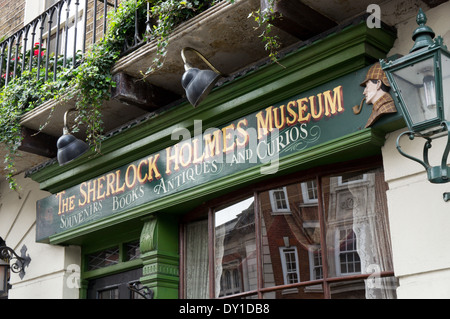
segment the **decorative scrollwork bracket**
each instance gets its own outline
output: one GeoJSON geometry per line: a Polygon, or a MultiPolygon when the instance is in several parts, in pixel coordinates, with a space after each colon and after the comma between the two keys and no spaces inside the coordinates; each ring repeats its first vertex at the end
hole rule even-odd
{"type": "Polygon", "coordinates": [[[0,258],[9,263],[10,263],[10,270],[14,273],[18,273],[22,280],[25,275],[25,267],[27,267],[31,261],[30,255],[26,255],[27,248],[24,244],[21,249],[21,257],[11,248],[6,246],[0,246],[0,258]]]}

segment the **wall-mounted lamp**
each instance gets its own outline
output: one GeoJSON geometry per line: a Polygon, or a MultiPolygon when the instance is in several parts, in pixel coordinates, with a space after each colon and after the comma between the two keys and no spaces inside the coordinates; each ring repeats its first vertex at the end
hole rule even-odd
{"type": "Polygon", "coordinates": [[[415,42],[409,54],[392,61],[381,60],[380,63],[387,76],[398,104],[409,130],[399,135],[397,139],[397,148],[401,155],[422,165],[427,170],[428,180],[432,183],[445,183],[450,182],[450,171],[447,165],[447,160],[450,148],[450,54],[440,36],[433,40],[435,35],[432,29],[425,25],[427,20],[424,12],[420,9],[416,19],[419,26],[413,34],[412,38],[415,42]],[[403,152],[399,144],[401,138],[406,135],[412,140],[417,137],[424,138],[423,160],[414,157],[403,152]],[[430,166],[428,156],[428,151],[431,147],[432,139],[447,136],[448,140],[439,166],[430,166]]]}
{"type": "Polygon", "coordinates": [[[31,258],[26,255],[27,247],[24,245],[21,250],[21,257],[11,248],[6,246],[5,242],[0,236],[0,295],[6,293],[8,289],[8,270],[10,270],[14,273],[19,273],[20,278],[23,279],[25,272],[25,268],[30,264],[31,258]]]}
{"type": "Polygon", "coordinates": [[[77,158],[83,154],[88,150],[89,150],[89,146],[84,142],[78,139],[74,136],[70,134],[67,124],[67,115],[72,111],[76,111],[73,109],[69,109],[71,110],[66,111],[64,115],[64,122],[63,135],[58,139],[57,144],[57,157],[59,165],[61,166],[66,164],[77,158]]]}
{"type": "Polygon", "coordinates": [[[216,69],[211,64],[201,53],[194,49],[189,47],[187,47],[182,49],[181,54],[184,63],[185,71],[182,77],[181,83],[186,92],[187,100],[196,108],[201,102],[209,93],[220,78],[224,76],[223,74],[216,69]],[[193,67],[186,61],[185,52],[189,50],[193,51],[213,70],[202,70],[193,67]]]}

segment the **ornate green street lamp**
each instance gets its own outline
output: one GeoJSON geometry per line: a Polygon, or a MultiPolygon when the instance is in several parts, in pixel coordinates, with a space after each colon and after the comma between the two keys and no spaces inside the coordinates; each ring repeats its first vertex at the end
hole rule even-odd
{"type": "Polygon", "coordinates": [[[447,165],[447,160],[450,148],[450,54],[440,36],[433,40],[435,35],[432,29],[425,25],[427,20],[424,12],[420,9],[416,20],[419,26],[413,34],[414,45],[409,54],[392,61],[381,60],[380,63],[387,76],[393,90],[393,96],[402,112],[409,131],[400,134],[397,140],[397,148],[400,154],[424,166],[427,172],[428,180],[433,183],[445,183],[450,181],[450,171],[447,165]],[[412,140],[416,137],[424,138],[423,161],[403,152],[399,144],[400,139],[406,135],[412,140]],[[432,147],[431,140],[445,136],[449,138],[439,166],[430,166],[428,158],[428,150],[432,147]]]}

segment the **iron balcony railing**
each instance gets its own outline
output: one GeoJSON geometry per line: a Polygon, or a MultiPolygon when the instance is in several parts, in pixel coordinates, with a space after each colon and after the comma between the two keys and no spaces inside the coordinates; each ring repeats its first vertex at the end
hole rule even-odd
{"type": "MultiPolygon", "coordinates": [[[[57,79],[57,73],[67,67],[76,66],[90,45],[95,43],[107,32],[108,14],[111,10],[117,10],[120,0],[60,0],[38,16],[33,20],[0,43],[0,87],[6,86],[13,79],[19,76],[25,71],[29,71],[39,79],[43,78],[46,82],[49,78],[57,79]]],[[[123,52],[128,52],[145,43],[144,31],[149,29],[148,2],[146,11],[142,11],[136,10],[136,18],[134,39],[124,44],[123,52]],[[137,16],[147,12],[147,17],[137,16]]]]}

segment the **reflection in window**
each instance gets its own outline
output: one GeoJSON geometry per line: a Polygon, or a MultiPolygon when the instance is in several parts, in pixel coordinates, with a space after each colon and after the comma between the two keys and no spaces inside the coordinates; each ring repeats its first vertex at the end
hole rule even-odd
{"type": "Polygon", "coordinates": [[[319,245],[312,245],[309,249],[310,274],[310,279],[311,281],[316,280],[323,279],[322,259],[320,247],[319,245]]]}
{"type": "Polygon", "coordinates": [[[287,193],[286,187],[282,187],[284,188],[275,189],[270,191],[270,199],[273,213],[281,213],[290,212],[290,210],[287,193]]]}
{"type": "Polygon", "coordinates": [[[89,254],[86,256],[87,260],[87,271],[95,270],[114,265],[124,262],[135,260],[140,258],[140,241],[136,240],[128,243],[126,243],[113,247],[89,254]]]}
{"type": "Polygon", "coordinates": [[[240,271],[236,268],[234,269],[227,269],[223,270],[222,276],[221,287],[221,296],[230,295],[235,294],[241,292],[240,275],[240,271]]]}
{"type": "Polygon", "coordinates": [[[215,217],[215,296],[218,297],[256,289],[257,288],[256,257],[256,244],[254,216],[254,202],[253,197],[217,211],[216,210],[215,217]]]}
{"type": "Polygon", "coordinates": [[[299,282],[299,277],[300,279],[298,264],[297,252],[297,248],[295,247],[290,248],[286,247],[281,247],[280,250],[281,259],[285,284],[291,284],[299,282]]]}
{"type": "Polygon", "coordinates": [[[382,168],[377,170],[352,172],[335,176],[321,176],[257,193],[257,206],[252,197],[238,203],[221,208],[213,213],[214,231],[208,234],[208,220],[186,224],[186,261],[185,274],[186,298],[201,298],[235,296],[248,297],[245,292],[255,293],[261,291],[263,298],[315,299],[326,298],[396,298],[396,282],[394,277],[387,214],[386,185],[382,168]],[[375,271],[391,277],[376,278],[376,284],[371,283],[375,271]],[[208,250],[214,251],[210,269],[208,259],[208,250]],[[209,279],[214,279],[214,287],[208,288],[209,279]],[[289,214],[280,212],[280,210],[289,210],[289,214]],[[257,239],[255,225],[259,226],[257,239]],[[208,246],[208,242],[212,242],[215,246],[208,246]]]}
{"type": "Polygon", "coordinates": [[[88,262],[88,270],[94,270],[109,266],[114,265],[119,263],[119,247],[117,246],[112,248],[107,249],[91,254],[87,256],[88,262]]]}
{"type": "Polygon", "coordinates": [[[343,275],[357,274],[361,273],[361,263],[360,258],[357,252],[356,247],[357,243],[356,236],[352,229],[341,229],[336,233],[337,237],[339,249],[335,251],[338,259],[337,264],[339,268],[338,274],[343,275]]]}
{"type": "Polygon", "coordinates": [[[303,199],[304,204],[317,204],[318,200],[317,189],[315,180],[312,180],[301,183],[303,199]]]}
{"type": "Polygon", "coordinates": [[[126,260],[129,261],[134,260],[140,258],[140,242],[138,239],[137,241],[129,243],[128,242],[125,246],[126,256],[126,260]]]}
{"type": "MultiPolygon", "coordinates": [[[[323,189],[324,212],[325,216],[328,271],[330,277],[335,277],[359,274],[372,274],[373,266],[382,271],[392,271],[392,256],[390,239],[388,230],[387,207],[385,197],[386,186],[384,180],[384,175],[382,170],[368,172],[357,172],[325,177],[322,179],[323,189]]],[[[395,290],[391,284],[379,287],[375,289],[362,281],[353,286],[349,284],[346,286],[342,283],[331,285],[331,294],[341,298],[391,298],[395,296],[395,290]]]]}
{"type": "Polygon", "coordinates": [[[98,292],[98,299],[119,299],[119,291],[118,287],[112,287],[98,292]]]}
{"type": "MultiPolygon", "coordinates": [[[[306,183],[298,183],[283,187],[287,195],[286,199],[292,214],[272,214],[271,191],[262,192],[259,196],[262,240],[262,255],[264,287],[273,287],[309,281],[311,277],[322,276],[321,262],[316,253],[311,253],[311,248],[320,247],[320,233],[318,209],[318,205],[304,205],[306,196],[317,193],[317,188],[308,192],[304,192],[306,183]]],[[[270,294],[265,294],[264,298],[323,298],[323,289],[311,293],[311,289],[285,289],[276,291],[270,294]]],[[[315,187],[315,183],[311,182],[307,184],[311,187],[315,187]]]]}

